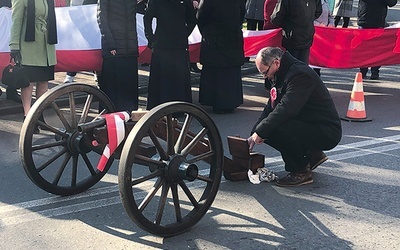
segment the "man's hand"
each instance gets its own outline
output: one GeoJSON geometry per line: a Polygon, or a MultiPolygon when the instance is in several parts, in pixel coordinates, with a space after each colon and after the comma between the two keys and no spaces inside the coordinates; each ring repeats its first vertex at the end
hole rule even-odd
{"type": "Polygon", "coordinates": [[[254,132],[252,136],[247,139],[249,146],[250,151],[252,151],[255,144],[262,144],[264,142],[264,138],[263,140],[262,138],[258,136],[258,134],[254,132]]]}

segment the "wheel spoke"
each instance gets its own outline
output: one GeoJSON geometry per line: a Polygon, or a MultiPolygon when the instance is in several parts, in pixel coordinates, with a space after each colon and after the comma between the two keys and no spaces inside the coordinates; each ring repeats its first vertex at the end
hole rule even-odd
{"type": "Polygon", "coordinates": [[[187,163],[190,164],[203,160],[204,160],[211,157],[216,153],[212,151],[207,152],[202,154],[200,154],[192,158],[187,160],[187,163]]]}
{"type": "Polygon", "coordinates": [[[62,164],[61,165],[61,166],[57,172],[57,173],[52,183],[53,185],[57,185],[59,181],[60,180],[63,173],[67,164],[71,157],[71,156],[68,152],[62,164]]]}
{"type": "Polygon", "coordinates": [[[160,156],[162,160],[167,160],[169,158],[167,154],[161,145],[157,137],[153,131],[152,129],[149,129],[148,133],[154,145],[159,153],[160,156]]]}
{"type": "Polygon", "coordinates": [[[187,133],[189,129],[193,116],[188,114],[187,115],[185,121],[183,125],[180,133],[174,148],[176,153],[178,154],[181,153],[182,148],[187,136],[187,133]]]}
{"type": "Polygon", "coordinates": [[[72,164],[73,162],[72,167],[72,171],[71,186],[74,187],[76,186],[77,178],[77,173],[78,159],[78,155],[76,154],[75,153],[72,157],[72,164]]]}
{"type": "Polygon", "coordinates": [[[197,177],[197,179],[204,181],[208,183],[212,183],[213,181],[214,180],[209,177],[202,175],[198,174],[197,177]]]}
{"type": "Polygon", "coordinates": [[[172,155],[175,154],[174,151],[174,135],[173,118],[171,114],[170,114],[166,116],[167,129],[166,134],[167,132],[167,153],[168,155],[172,155]]]}
{"type": "Polygon", "coordinates": [[[182,221],[182,217],[180,205],[178,193],[177,187],[177,183],[176,185],[175,183],[171,185],[171,190],[173,199],[175,214],[176,214],[176,218],[177,222],[181,222],[182,221]]]}
{"type": "Polygon", "coordinates": [[[58,106],[55,102],[52,102],[51,104],[53,109],[56,113],[62,123],[67,131],[72,131],[72,129],[70,125],[61,111],[58,106]]]}
{"type": "Polygon", "coordinates": [[[156,177],[162,175],[164,171],[159,169],[156,170],[150,174],[146,176],[144,176],[140,178],[138,178],[132,181],[131,184],[132,187],[139,184],[156,177]]]}
{"type": "Polygon", "coordinates": [[[155,224],[160,225],[164,209],[166,202],[169,189],[169,183],[166,181],[164,181],[162,186],[162,190],[158,206],[156,215],[155,224]]]}
{"type": "Polygon", "coordinates": [[[66,146],[66,142],[64,141],[58,141],[54,142],[46,144],[37,145],[33,145],[31,149],[33,151],[41,150],[42,149],[46,149],[59,146],[64,146],[64,147],[66,146]]]}
{"type": "Polygon", "coordinates": [[[43,165],[38,168],[37,169],[38,172],[40,172],[56,160],[65,153],[68,151],[66,150],[68,149],[64,148],[63,149],[51,158],[47,160],[43,165]]]}
{"type": "Polygon", "coordinates": [[[189,153],[195,146],[204,136],[208,131],[206,128],[203,128],[192,140],[182,151],[181,153],[185,158],[189,153]]]}
{"type": "Polygon", "coordinates": [[[151,190],[149,192],[138,207],[138,209],[140,212],[144,212],[143,211],[150,202],[151,200],[159,189],[165,180],[164,179],[160,177],[161,178],[158,178],[151,190]]]}
{"type": "Polygon", "coordinates": [[[91,176],[95,176],[96,174],[96,172],[88,157],[87,158],[87,154],[85,153],[81,153],[81,155],[87,167],[91,174],[91,176]]]}
{"type": "Polygon", "coordinates": [[[74,94],[72,91],[70,94],[69,92],[70,113],[71,111],[71,124],[72,128],[76,128],[78,123],[77,122],[76,111],[76,107],[75,103],[74,94]]]}
{"type": "Polygon", "coordinates": [[[51,126],[46,123],[39,120],[37,120],[38,125],[43,128],[44,128],[45,126],[46,130],[53,132],[55,134],[57,134],[63,137],[63,138],[67,138],[69,136],[66,133],[61,131],[57,128],[55,128],[51,126]]]}
{"type": "Polygon", "coordinates": [[[90,93],[87,97],[85,104],[83,108],[81,116],[79,121],[78,124],[80,124],[86,121],[89,110],[93,100],[93,95],[91,94],[90,93]]]}
{"type": "Polygon", "coordinates": [[[190,191],[189,189],[183,181],[182,181],[180,182],[179,183],[179,184],[191,202],[196,209],[197,207],[198,209],[199,205],[197,201],[193,195],[190,191]]]}
{"type": "Polygon", "coordinates": [[[136,154],[135,157],[134,161],[135,163],[147,166],[154,165],[158,166],[159,168],[163,168],[165,167],[165,163],[160,161],[154,160],[145,156],[136,154]]]}

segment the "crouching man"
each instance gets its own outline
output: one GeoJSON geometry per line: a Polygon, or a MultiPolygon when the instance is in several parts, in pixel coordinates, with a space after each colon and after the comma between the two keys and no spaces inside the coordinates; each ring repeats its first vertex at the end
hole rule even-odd
{"type": "Polygon", "coordinates": [[[257,144],[266,143],[280,152],[285,164],[285,170],[290,173],[285,177],[278,180],[277,186],[298,186],[313,183],[312,170],[328,159],[322,150],[331,150],[340,142],[342,134],[341,122],[330,94],[319,76],[306,64],[294,58],[291,54],[276,47],[266,47],[259,51],[255,61],[257,69],[265,77],[265,86],[270,92],[270,97],[260,117],[252,130],[251,135],[248,139],[250,150],[257,144]]]}

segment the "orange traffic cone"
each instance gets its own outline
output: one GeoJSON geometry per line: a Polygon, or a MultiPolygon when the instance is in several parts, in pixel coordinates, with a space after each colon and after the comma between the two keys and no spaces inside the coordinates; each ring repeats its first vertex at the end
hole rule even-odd
{"type": "Polygon", "coordinates": [[[343,120],[348,121],[363,122],[372,121],[372,119],[371,118],[367,118],[366,113],[364,99],[362,76],[361,72],[357,72],[352,91],[347,113],[346,116],[341,118],[343,120]]]}

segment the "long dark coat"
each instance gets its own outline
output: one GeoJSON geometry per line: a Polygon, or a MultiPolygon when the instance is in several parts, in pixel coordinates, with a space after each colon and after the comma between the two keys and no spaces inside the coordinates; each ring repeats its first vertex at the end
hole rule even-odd
{"type": "Polygon", "coordinates": [[[222,67],[241,66],[244,62],[243,39],[243,35],[241,27],[245,13],[245,0],[202,0],[197,13],[198,22],[198,26],[202,35],[200,58],[200,63],[204,65],[222,67]]]}

